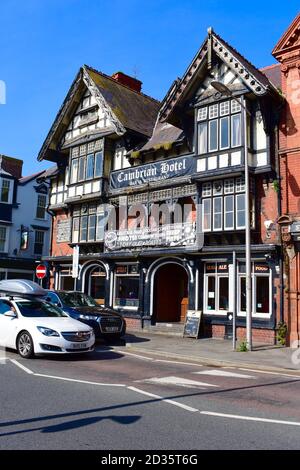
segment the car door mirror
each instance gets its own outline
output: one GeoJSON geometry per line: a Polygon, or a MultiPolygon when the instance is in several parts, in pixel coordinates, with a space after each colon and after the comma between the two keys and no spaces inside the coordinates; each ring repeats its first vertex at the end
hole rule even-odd
{"type": "Polygon", "coordinates": [[[14,312],[11,310],[10,310],[4,313],[5,318],[6,317],[17,318],[17,316],[16,312],[14,312]]]}

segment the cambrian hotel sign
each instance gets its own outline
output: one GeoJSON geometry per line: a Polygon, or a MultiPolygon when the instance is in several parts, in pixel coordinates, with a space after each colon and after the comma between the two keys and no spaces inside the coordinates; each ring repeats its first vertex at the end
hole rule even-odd
{"type": "Polygon", "coordinates": [[[110,176],[110,185],[111,189],[117,189],[141,185],[171,178],[185,176],[193,174],[195,170],[195,160],[193,156],[185,156],[159,162],[156,162],[149,164],[112,172],[110,176]]]}

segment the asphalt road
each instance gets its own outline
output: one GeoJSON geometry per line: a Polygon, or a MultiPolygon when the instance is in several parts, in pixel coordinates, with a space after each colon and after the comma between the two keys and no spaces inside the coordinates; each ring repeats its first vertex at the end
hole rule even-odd
{"type": "Polygon", "coordinates": [[[176,361],[155,355],[131,353],[123,346],[106,347],[100,344],[93,354],[70,357],[47,357],[24,361],[15,352],[7,352],[5,361],[0,361],[0,449],[46,449],[151,450],[254,449],[299,449],[300,435],[300,377],[233,368],[212,368],[195,363],[176,361]]]}

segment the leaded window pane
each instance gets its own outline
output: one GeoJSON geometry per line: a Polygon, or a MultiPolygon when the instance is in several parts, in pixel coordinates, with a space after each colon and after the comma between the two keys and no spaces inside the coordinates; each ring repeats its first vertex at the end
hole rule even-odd
{"type": "Polygon", "coordinates": [[[200,123],[198,126],[198,150],[199,154],[203,154],[207,153],[207,124],[205,121],[204,123],[200,123]]]}
{"type": "Polygon", "coordinates": [[[218,148],[218,120],[214,120],[209,122],[209,151],[216,151],[218,148]]]}

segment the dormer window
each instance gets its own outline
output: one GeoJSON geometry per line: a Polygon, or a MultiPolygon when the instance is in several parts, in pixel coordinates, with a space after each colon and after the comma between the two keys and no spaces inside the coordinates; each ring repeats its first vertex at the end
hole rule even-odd
{"type": "Polygon", "coordinates": [[[208,153],[227,149],[231,147],[233,148],[241,146],[241,105],[235,100],[229,100],[204,107],[198,109],[197,117],[198,123],[198,154],[201,155],[208,153]]]}

